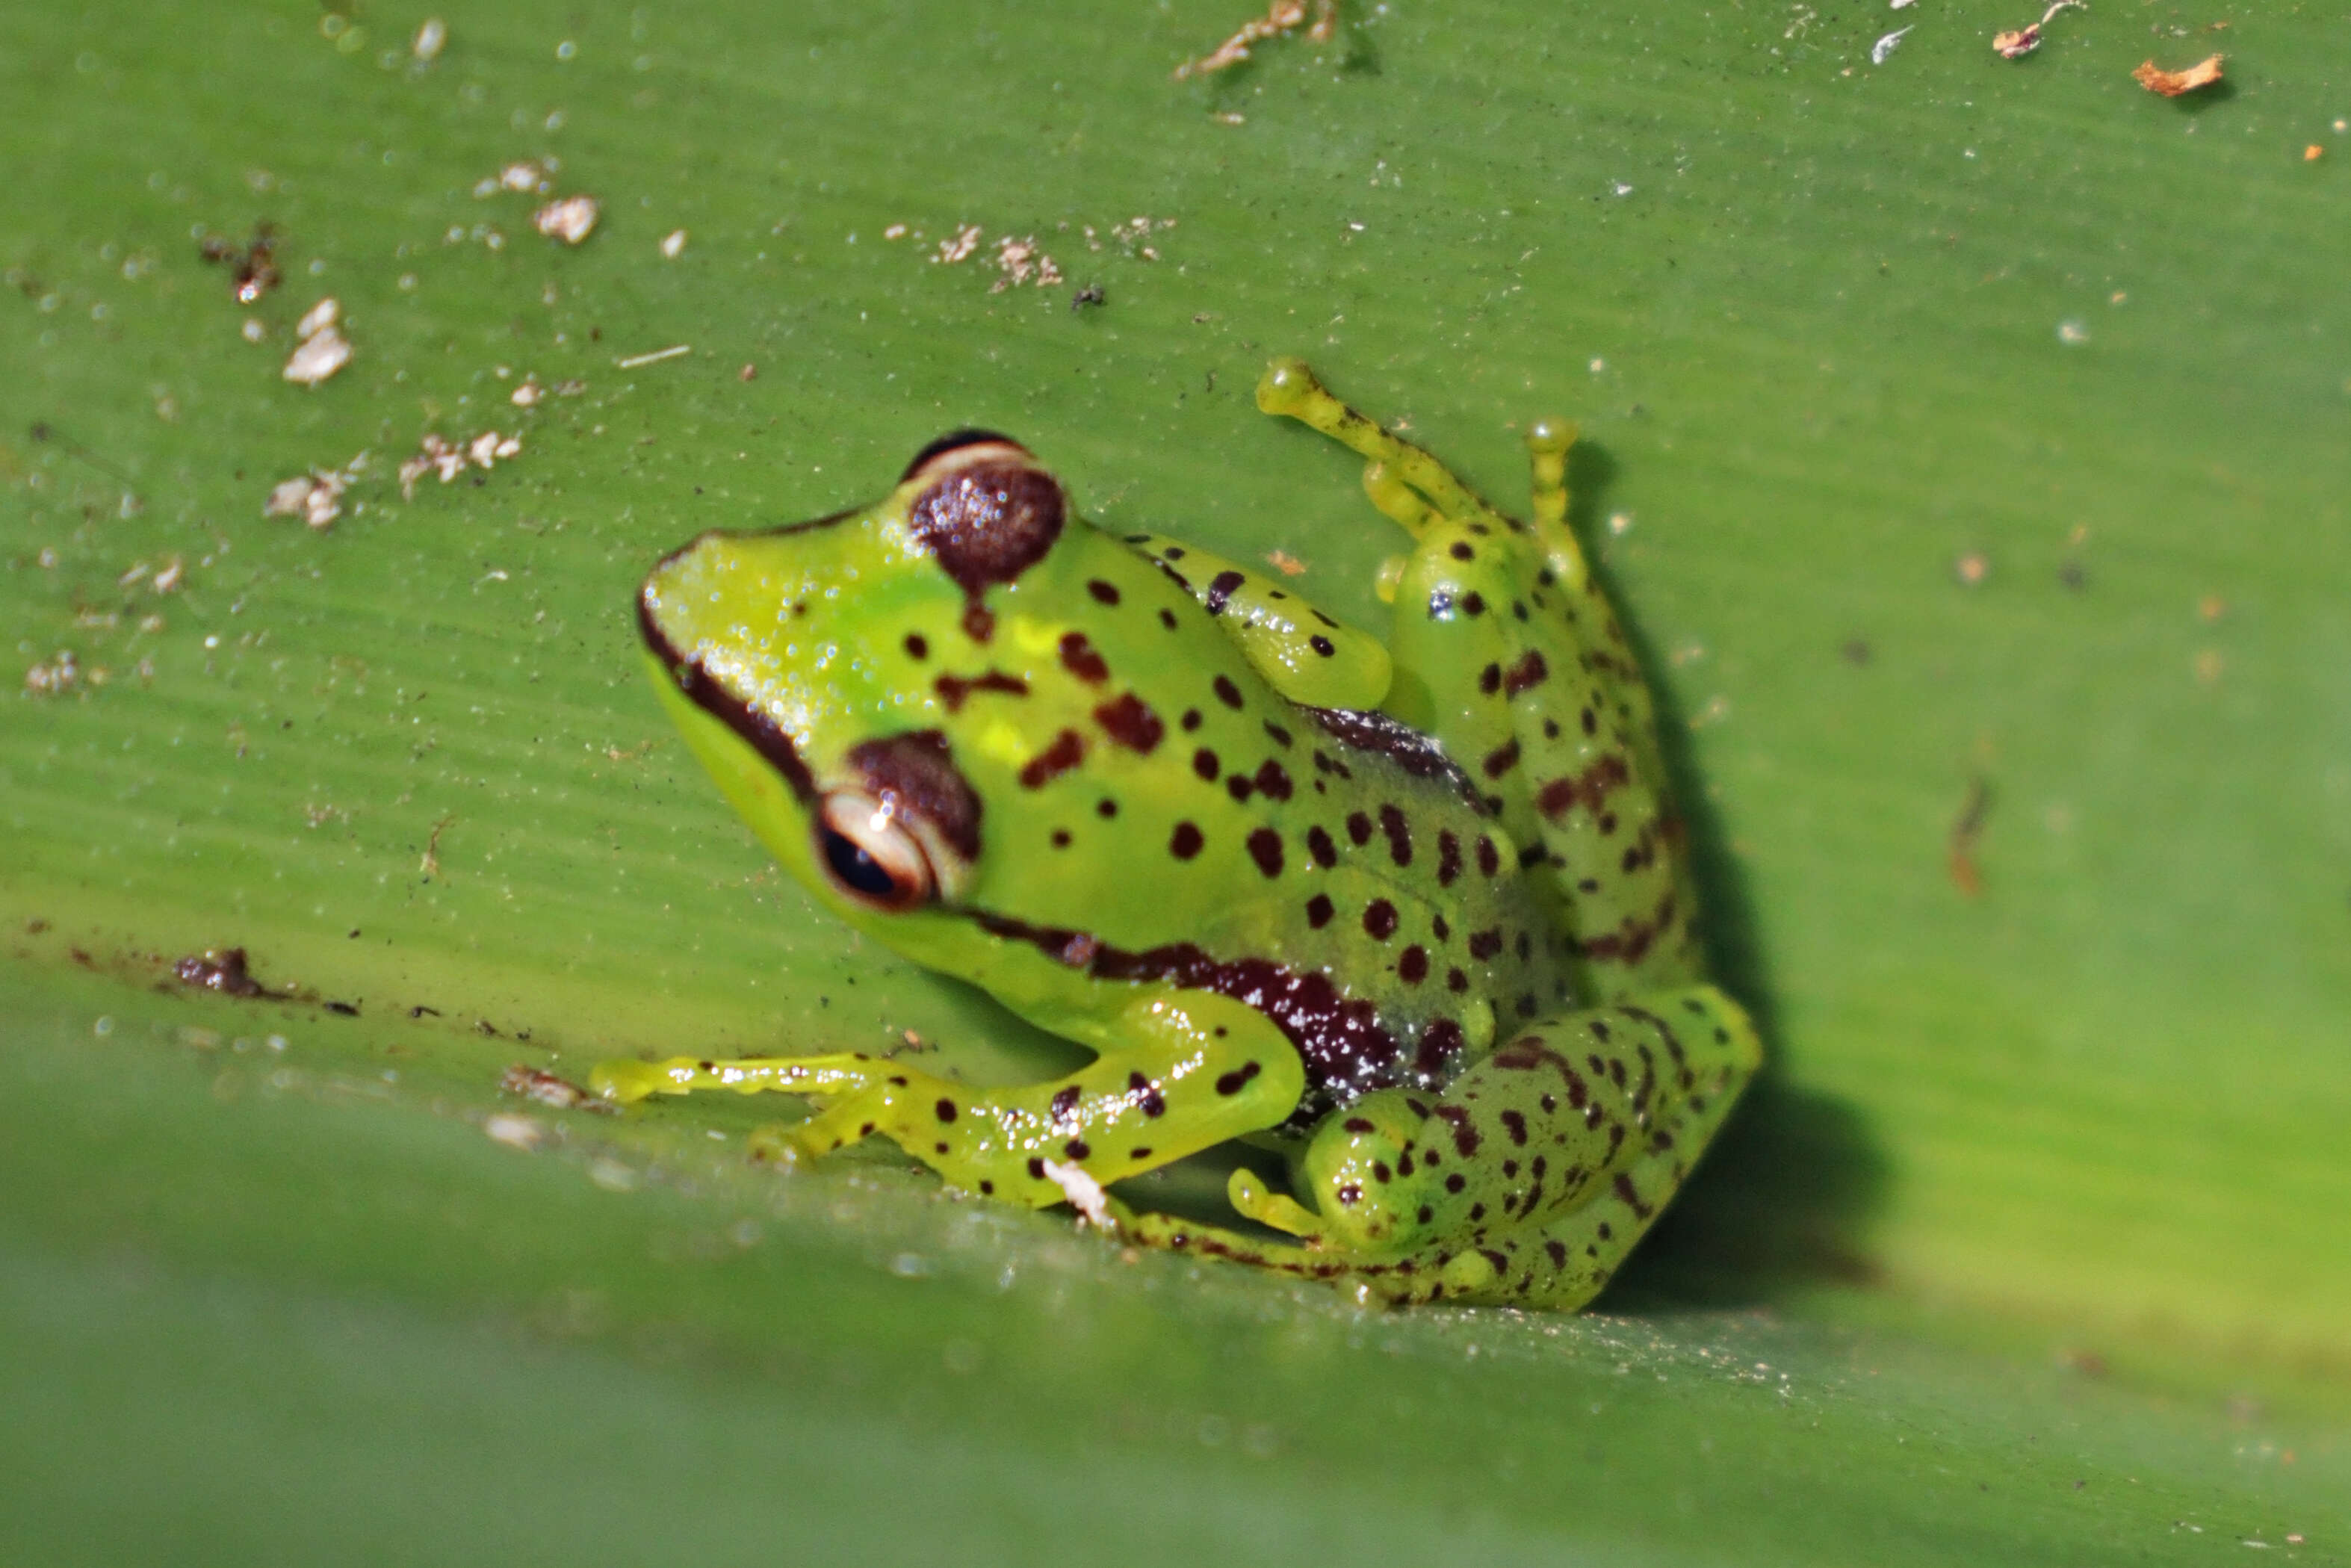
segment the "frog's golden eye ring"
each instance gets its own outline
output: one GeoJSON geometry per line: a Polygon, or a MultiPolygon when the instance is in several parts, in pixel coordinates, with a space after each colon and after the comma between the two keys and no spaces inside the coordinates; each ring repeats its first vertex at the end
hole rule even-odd
{"type": "Polygon", "coordinates": [[[925,476],[935,479],[951,467],[964,465],[963,462],[943,462],[969,448],[980,446],[998,447],[1025,459],[1029,454],[1009,437],[995,431],[977,428],[963,428],[940,436],[916,453],[900,477],[902,484],[925,475],[925,470],[935,467],[939,471],[925,476]]]}
{"type": "Polygon", "coordinates": [[[839,890],[877,908],[896,911],[913,908],[931,899],[936,882],[920,842],[898,822],[891,804],[856,790],[838,790],[825,796],[814,827],[818,857],[839,890]]]}

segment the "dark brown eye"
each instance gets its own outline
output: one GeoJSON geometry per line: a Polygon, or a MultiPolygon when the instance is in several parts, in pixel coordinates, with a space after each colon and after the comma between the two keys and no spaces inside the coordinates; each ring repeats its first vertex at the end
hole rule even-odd
{"type": "Polygon", "coordinates": [[[935,877],[920,843],[896,820],[892,807],[859,791],[840,790],[824,797],[814,830],[818,857],[838,888],[860,900],[885,909],[904,910],[925,902],[935,894],[935,877]]]}

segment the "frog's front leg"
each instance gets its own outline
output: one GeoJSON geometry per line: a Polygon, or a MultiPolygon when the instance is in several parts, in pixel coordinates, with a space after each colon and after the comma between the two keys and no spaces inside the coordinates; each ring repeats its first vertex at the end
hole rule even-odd
{"type": "Polygon", "coordinates": [[[1104,1032],[1116,1042],[1087,1068],[1061,1081],[980,1090],[892,1061],[859,1056],[606,1065],[592,1082],[621,1097],[722,1087],[750,1092],[765,1087],[825,1097],[831,1102],[817,1117],[762,1139],[763,1146],[801,1157],[818,1157],[870,1136],[887,1136],[956,1187],[1043,1207],[1071,1198],[1065,1167],[1079,1167],[1098,1185],[1123,1180],[1242,1134],[1275,1126],[1292,1113],[1304,1088],[1304,1067],[1294,1047],[1257,1010],[1215,993],[1139,987],[1137,996],[1104,1032]],[[653,1082],[634,1095],[619,1085],[653,1082]]]}

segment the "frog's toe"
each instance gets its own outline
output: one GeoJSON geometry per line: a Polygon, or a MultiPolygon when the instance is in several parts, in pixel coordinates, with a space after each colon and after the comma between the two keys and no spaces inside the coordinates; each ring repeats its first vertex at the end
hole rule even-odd
{"type": "Polygon", "coordinates": [[[590,1091],[606,1101],[624,1104],[632,1103],[665,1091],[676,1092],[684,1086],[674,1082],[665,1064],[648,1063],[630,1058],[599,1062],[590,1071],[589,1082],[590,1091]]]}
{"type": "Polygon", "coordinates": [[[808,1155],[797,1134],[805,1124],[767,1124],[755,1128],[746,1138],[747,1154],[756,1163],[778,1165],[788,1168],[798,1166],[808,1155]]]}
{"type": "Polygon", "coordinates": [[[1256,400],[1260,410],[1270,414],[1296,414],[1322,388],[1303,360],[1283,355],[1271,361],[1256,388],[1256,400]]]}
{"type": "Polygon", "coordinates": [[[1234,1170],[1228,1181],[1228,1199],[1236,1211],[1252,1220],[1285,1233],[1311,1239],[1320,1239],[1328,1229],[1322,1218],[1288,1195],[1270,1191],[1247,1167],[1234,1170]]]}

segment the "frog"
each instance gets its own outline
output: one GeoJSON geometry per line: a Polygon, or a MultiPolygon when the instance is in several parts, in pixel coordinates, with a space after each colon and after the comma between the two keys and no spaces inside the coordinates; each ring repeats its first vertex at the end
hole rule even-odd
{"type": "Polygon", "coordinates": [[[1091,1064],[1045,1082],[978,1088],[891,1052],[608,1061],[590,1076],[595,1092],[618,1103],[713,1091],[801,1095],[813,1113],[754,1134],[755,1153],[796,1165],[886,1138],[961,1195],[1038,1210],[1065,1205],[1124,1242],[1332,1282],[1369,1302],[1580,1308],[1596,1296],[1685,1180],[1763,1060],[1752,1019],[1707,972],[1690,857],[1638,658],[1569,520],[1567,421],[1530,423],[1531,515],[1506,517],[1426,450],[1343,402],[1298,358],[1269,366],[1255,401],[1354,452],[1368,500],[1407,537],[1374,586],[1394,614],[1384,640],[1341,622],[1278,578],[1156,533],[1112,531],[1080,517],[1062,482],[1022,444],[988,430],[957,430],[922,447],[883,499],[798,524],[704,533],[655,565],[635,600],[646,666],[687,747],[777,862],[829,914],[917,966],[978,988],[1016,1016],[1092,1052],[1091,1064]],[[1228,1219],[1154,1211],[1134,1179],[1226,1144],[1254,1151],[1228,1177],[1228,1219]]]}

